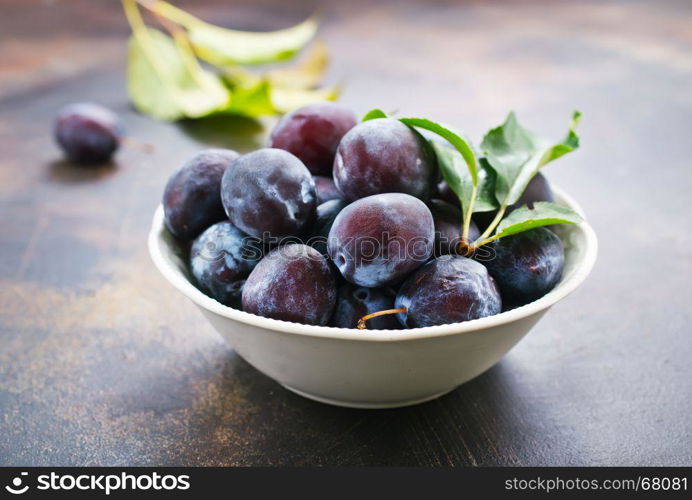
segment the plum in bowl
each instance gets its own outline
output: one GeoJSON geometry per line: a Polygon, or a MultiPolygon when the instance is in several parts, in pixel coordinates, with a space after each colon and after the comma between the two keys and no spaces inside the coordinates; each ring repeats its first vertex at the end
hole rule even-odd
{"type": "MultiPolygon", "coordinates": [[[[148,240],[149,250],[154,263],[169,283],[194,303],[216,330],[238,354],[257,369],[292,391],[311,399],[335,405],[360,408],[392,408],[420,403],[441,396],[489,369],[523,338],[548,309],[571,293],[586,279],[596,260],[598,239],[586,220],[574,225],[562,225],[554,230],[564,244],[565,258],[563,276],[552,290],[540,298],[523,306],[491,316],[458,323],[400,330],[364,330],[308,325],[262,317],[225,306],[206,295],[193,284],[184,252],[164,223],[164,210],[160,205],[155,214],[148,240]]],[[[574,200],[561,190],[553,188],[556,201],[581,214],[581,209],[574,200]]]]}

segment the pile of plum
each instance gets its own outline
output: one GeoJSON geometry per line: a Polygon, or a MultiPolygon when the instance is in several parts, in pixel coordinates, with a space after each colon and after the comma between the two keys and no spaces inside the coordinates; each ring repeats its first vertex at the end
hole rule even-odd
{"type": "MultiPolygon", "coordinates": [[[[241,155],[231,150],[211,149],[198,153],[173,174],[166,185],[163,201],[166,227],[178,240],[191,242],[189,253],[190,272],[200,290],[227,306],[265,317],[307,324],[351,328],[365,324],[374,329],[414,328],[459,322],[485,317],[534,300],[551,290],[561,278],[565,258],[561,241],[549,228],[540,227],[489,242],[473,254],[465,242],[476,240],[495,214],[476,213],[463,240],[460,201],[441,177],[434,147],[415,129],[393,118],[383,117],[360,122],[352,112],[340,104],[318,102],[285,115],[272,131],[268,148],[241,155]]],[[[546,177],[536,174],[514,207],[553,199],[546,177]]]]}

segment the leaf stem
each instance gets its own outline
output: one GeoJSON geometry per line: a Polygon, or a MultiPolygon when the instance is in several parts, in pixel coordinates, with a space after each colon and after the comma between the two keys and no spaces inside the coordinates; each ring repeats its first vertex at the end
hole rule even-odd
{"type": "Polygon", "coordinates": [[[137,7],[137,3],[136,0],[122,0],[123,7],[126,17],[131,28],[136,37],[146,32],[146,26],[137,7]]]}
{"type": "Polygon", "coordinates": [[[474,251],[479,247],[485,245],[502,237],[502,234],[496,234],[488,238],[479,237],[479,239],[475,241],[471,247],[474,251]]]}
{"type": "Polygon", "coordinates": [[[402,313],[407,313],[407,307],[402,307],[400,308],[384,310],[372,313],[364,316],[358,321],[357,328],[361,330],[366,329],[366,321],[373,318],[385,315],[395,314],[402,313]]]}
{"type": "Polygon", "coordinates": [[[468,207],[464,207],[463,221],[462,226],[462,241],[467,243],[470,228],[471,218],[475,202],[478,195],[478,184],[477,182],[473,184],[471,196],[468,207]]]}
{"type": "Polygon", "coordinates": [[[474,245],[479,246],[477,242],[484,240],[490,236],[497,226],[503,217],[507,209],[507,204],[502,204],[499,209],[496,215],[484,232],[481,235],[474,243],[474,245]]]}
{"type": "Polygon", "coordinates": [[[152,0],[138,0],[145,8],[174,22],[188,28],[195,26],[205,25],[205,22],[195,17],[167,2],[160,0],[150,1],[152,0]]]}
{"type": "Polygon", "coordinates": [[[161,66],[158,58],[152,52],[153,43],[150,34],[137,6],[136,0],[122,0],[123,8],[134,37],[152,66],[158,75],[160,79],[165,80],[168,75],[167,69],[161,66]]]}
{"type": "Polygon", "coordinates": [[[177,24],[166,17],[156,10],[152,10],[157,19],[161,24],[170,34],[173,38],[179,50],[182,59],[187,69],[200,87],[206,87],[207,83],[202,75],[203,71],[194,54],[194,50],[191,44],[186,31],[177,24]]]}

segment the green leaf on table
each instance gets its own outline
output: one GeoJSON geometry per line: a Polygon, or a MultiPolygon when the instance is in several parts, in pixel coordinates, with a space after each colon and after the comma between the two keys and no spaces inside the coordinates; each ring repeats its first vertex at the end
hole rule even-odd
{"type": "MultiPolygon", "coordinates": [[[[468,141],[459,134],[448,127],[424,118],[399,118],[401,122],[411,127],[415,127],[424,129],[434,133],[446,140],[460,153],[464,160],[471,177],[472,185],[478,186],[478,165],[475,153],[468,141]]],[[[459,194],[450,183],[450,187],[458,196],[459,194]]]]}
{"type": "Polygon", "coordinates": [[[129,41],[127,77],[128,91],[134,105],[139,111],[163,120],[174,120],[187,117],[194,118],[204,116],[225,108],[229,102],[230,94],[217,75],[200,67],[187,47],[160,31],[148,28],[132,36],[129,41]]]}
{"type": "MultiPolygon", "coordinates": [[[[433,140],[428,141],[436,155],[439,166],[446,183],[459,198],[464,214],[471,204],[471,199],[473,195],[473,183],[470,172],[464,159],[458,151],[433,140]]],[[[498,204],[495,198],[494,191],[495,172],[488,167],[484,159],[479,159],[477,196],[473,205],[472,212],[485,212],[494,210],[498,208],[498,204]]]]}
{"type": "Polygon", "coordinates": [[[224,67],[221,71],[223,80],[232,91],[233,95],[230,106],[230,111],[235,113],[253,117],[270,114],[285,113],[309,103],[324,100],[335,100],[339,95],[339,86],[323,87],[314,87],[320,77],[323,69],[318,69],[314,66],[321,66],[326,54],[326,46],[318,44],[320,48],[314,47],[305,60],[297,67],[271,71],[263,76],[250,71],[238,65],[224,67]],[[243,110],[246,101],[251,109],[243,110]]]}
{"type": "Polygon", "coordinates": [[[507,236],[543,226],[558,224],[579,224],[583,219],[579,214],[571,209],[551,202],[535,202],[532,209],[525,205],[514,210],[500,222],[496,230],[495,236],[499,238],[507,236]]]}
{"type": "Polygon", "coordinates": [[[272,100],[272,89],[269,81],[265,79],[261,79],[248,85],[238,85],[234,86],[229,106],[223,111],[227,113],[240,115],[252,118],[276,114],[276,109],[272,100]]]}
{"type": "Polygon", "coordinates": [[[385,112],[378,108],[376,108],[367,112],[363,117],[361,121],[363,122],[368,121],[373,119],[388,118],[388,116],[385,112]]]}
{"type": "Polygon", "coordinates": [[[514,113],[510,113],[502,125],[491,130],[486,134],[481,144],[481,148],[485,155],[489,164],[497,174],[495,192],[497,200],[503,205],[510,205],[516,202],[524,191],[528,183],[542,166],[578,148],[579,144],[579,138],[575,131],[582,114],[575,110],[567,135],[562,141],[554,142],[540,137],[520,125],[514,113]]]}
{"type": "Polygon", "coordinates": [[[323,87],[316,89],[306,89],[272,86],[271,91],[271,100],[277,112],[282,113],[286,113],[303,106],[318,101],[333,101],[338,98],[340,91],[339,86],[333,86],[323,87]]]}
{"type": "Polygon", "coordinates": [[[281,68],[267,72],[267,75],[272,84],[279,86],[293,88],[314,88],[320,84],[325,74],[329,64],[329,52],[325,43],[317,39],[307,51],[304,58],[297,64],[286,68],[281,68]]]}
{"type": "Polygon", "coordinates": [[[237,86],[250,87],[257,85],[265,79],[262,75],[250,71],[241,66],[238,65],[234,66],[229,66],[219,69],[219,74],[222,80],[231,90],[237,86]]]}
{"type": "Polygon", "coordinates": [[[306,45],[315,36],[318,25],[317,17],[313,16],[298,24],[287,29],[265,32],[254,32],[229,29],[207,23],[164,1],[157,1],[150,7],[153,11],[182,26],[188,31],[189,38],[198,56],[213,65],[220,67],[237,64],[255,65],[283,61],[291,58],[306,45]]]}

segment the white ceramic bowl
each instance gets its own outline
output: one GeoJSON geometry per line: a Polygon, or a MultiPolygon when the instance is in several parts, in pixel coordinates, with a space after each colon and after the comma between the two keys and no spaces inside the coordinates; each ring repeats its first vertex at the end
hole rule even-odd
{"type": "MultiPolygon", "coordinates": [[[[590,273],[597,255],[597,241],[595,233],[588,223],[572,226],[560,226],[558,232],[565,246],[565,267],[562,279],[553,290],[537,301],[498,315],[460,323],[405,330],[360,330],[305,325],[266,318],[229,308],[202,293],[190,281],[186,263],[180,257],[180,250],[163,223],[163,210],[160,205],[155,214],[148,242],[150,254],[156,266],[169,282],[199,307],[204,315],[224,339],[249,363],[290,390],[308,398],[335,405],[360,408],[388,408],[410,405],[430,400],[440,396],[489,369],[525,335],[549,308],[575,290],[590,273]]],[[[561,190],[554,188],[557,201],[582,213],[580,207],[561,190]]]]}

